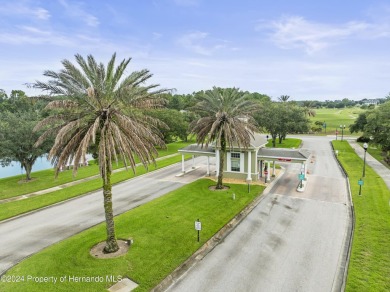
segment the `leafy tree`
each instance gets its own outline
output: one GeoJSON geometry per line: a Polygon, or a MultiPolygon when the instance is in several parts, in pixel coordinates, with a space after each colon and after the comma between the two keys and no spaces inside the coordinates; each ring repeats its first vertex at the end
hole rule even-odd
{"type": "Polygon", "coordinates": [[[367,119],[367,123],[364,128],[364,132],[366,137],[372,137],[374,143],[381,145],[382,151],[390,151],[390,101],[380,105],[374,110],[368,113],[366,119],[367,119]]]}
{"type": "Polygon", "coordinates": [[[6,93],[3,89],[0,89],[0,103],[7,99],[8,97],[6,93]]]}
{"type": "Polygon", "coordinates": [[[0,162],[3,167],[9,165],[14,161],[18,161],[24,169],[26,174],[26,180],[31,180],[31,174],[32,168],[38,157],[39,157],[48,152],[52,141],[49,139],[44,143],[38,147],[34,145],[41,133],[37,132],[33,132],[34,127],[42,117],[38,109],[31,107],[30,109],[18,112],[2,111],[1,116],[0,130],[1,134],[0,139],[0,162]]]}
{"type": "Polygon", "coordinates": [[[349,129],[351,133],[364,132],[365,127],[367,123],[367,112],[362,112],[364,113],[360,113],[357,118],[354,122],[354,123],[349,126],[349,129]]]}
{"type": "Polygon", "coordinates": [[[187,141],[189,123],[185,119],[185,115],[176,110],[170,109],[157,109],[148,112],[151,116],[156,118],[163,122],[164,122],[165,126],[160,126],[159,129],[163,136],[165,143],[169,143],[174,141],[176,137],[177,137],[184,141],[187,141]]]}
{"type": "Polygon", "coordinates": [[[309,120],[305,117],[301,107],[296,106],[289,103],[284,103],[282,104],[273,102],[271,103],[266,103],[262,104],[262,110],[257,113],[254,117],[261,128],[270,133],[272,140],[273,147],[276,147],[276,139],[279,139],[279,143],[281,143],[288,133],[303,133],[309,131],[309,120]]]}
{"type": "Polygon", "coordinates": [[[235,145],[246,148],[250,145],[250,141],[256,128],[252,115],[257,109],[257,104],[252,101],[248,100],[248,96],[244,94],[235,88],[229,88],[223,89],[215,87],[213,89],[201,94],[196,95],[197,104],[191,109],[200,115],[199,119],[193,122],[190,126],[192,133],[196,134],[196,140],[198,144],[207,145],[213,141],[220,150],[219,165],[219,173],[216,188],[223,189],[223,176],[224,158],[226,153],[227,147],[231,148],[235,145]]]}
{"type": "Polygon", "coordinates": [[[115,68],[116,53],[114,54],[106,66],[102,63],[97,63],[92,55],[87,56],[87,60],[77,53],[76,58],[77,66],[67,60],[62,61],[64,68],[58,72],[50,71],[44,72],[44,76],[49,77],[49,82],[36,82],[35,87],[47,91],[51,94],[61,96],[64,100],[56,100],[49,103],[47,109],[54,110],[51,115],[43,120],[37,125],[36,130],[50,126],[37,142],[38,145],[44,141],[49,134],[56,133],[56,138],[54,144],[49,153],[49,157],[54,162],[57,176],[62,166],[73,160],[73,170],[76,175],[79,162],[84,162],[90,144],[96,144],[98,149],[98,161],[103,184],[103,191],[107,238],[104,252],[111,253],[119,249],[116,239],[112,203],[112,188],[111,183],[112,163],[120,158],[124,161],[126,167],[130,167],[135,171],[136,162],[135,155],[147,169],[149,163],[154,162],[158,153],[154,146],[165,147],[157,128],[161,122],[144,114],[143,110],[162,106],[163,102],[159,95],[166,90],[156,89],[157,85],[140,86],[151,78],[152,74],[147,70],[136,71],[125,77],[124,73],[131,59],[125,59],[115,68]]]}

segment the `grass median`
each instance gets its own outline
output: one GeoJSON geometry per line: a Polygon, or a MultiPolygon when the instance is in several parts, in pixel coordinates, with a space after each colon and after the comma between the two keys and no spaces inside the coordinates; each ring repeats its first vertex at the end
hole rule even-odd
{"type": "MultiPolygon", "coordinates": [[[[63,189],[46,194],[21,200],[1,204],[0,221],[25,213],[73,198],[102,188],[102,181],[100,177],[87,182],[67,187],[63,189]]],[[[147,170],[142,166],[137,166],[135,174],[130,170],[112,174],[112,182],[113,184],[124,181],[143,174],[147,173],[147,170]]],[[[156,170],[181,161],[181,155],[176,155],[178,156],[171,157],[158,161],[157,166],[150,166],[149,171],[156,170]]],[[[190,157],[188,154],[187,158],[190,157]]]]}
{"type": "Polygon", "coordinates": [[[351,187],[353,201],[355,212],[355,226],[352,249],[348,272],[346,291],[390,291],[390,212],[390,192],[383,180],[372,168],[366,165],[364,181],[361,191],[361,196],[359,196],[359,189],[358,180],[362,177],[363,161],[346,141],[333,141],[334,148],[339,151],[339,160],[348,174],[351,187]]]}
{"type": "MultiPolygon", "coordinates": [[[[55,178],[53,169],[44,170],[32,173],[32,180],[27,182],[24,181],[26,175],[21,175],[0,179],[0,199],[4,199],[26,194],[49,188],[70,182],[76,181],[88,177],[99,174],[99,170],[98,165],[93,162],[87,167],[80,167],[78,170],[77,176],[73,177],[72,170],[65,170],[59,174],[58,178],[55,178]]],[[[169,155],[178,153],[177,150],[190,144],[192,142],[177,142],[173,143],[167,144],[167,148],[158,150],[160,158],[169,155]]],[[[119,163],[118,165],[114,164],[113,167],[115,169],[123,167],[123,163],[119,163]]]]}
{"type": "MultiPolygon", "coordinates": [[[[299,148],[302,142],[302,140],[301,139],[291,138],[287,138],[283,140],[280,144],[277,138],[275,148],[299,148]]],[[[274,147],[272,145],[272,139],[269,139],[267,145],[266,143],[266,147],[270,148],[274,147]]]]}
{"type": "Polygon", "coordinates": [[[230,190],[218,191],[211,191],[207,188],[216,183],[206,179],[201,179],[144,205],[120,215],[115,218],[117,237],[125,239],[132,238],[134,243],[126,255],[113,259],[96,259],[89,254],[90,248],[105,238],[105,225],[101,224],[52,246],[30,257],[14,267],[3,276],[3,280],[19,278],[19,282],[13,281],[0,281],[0,291],[105,291],[120,277],[128,277],[140,285],[135,291],[148,291],[156,285],[196,251],[203,244],[264,190],[263,186],[253,185],[249,194],[246,185],[230,185],[230,190]],[[197,234],[194,228],[194,221],[199,218],[202,223],[202,229],[199,244],[197,240],[197,234]],[[52,277],[58,279],[56,284],[52,282],[46,283],[37,282],[44,277],[52,277]],[[89,282],[74,281],[78,277],[87,277],[98,280],[89,282]],[[234,191],[236,200],[231,199],[234,191]],[[58,283],[61,278],[64,282],[58,283]]]}

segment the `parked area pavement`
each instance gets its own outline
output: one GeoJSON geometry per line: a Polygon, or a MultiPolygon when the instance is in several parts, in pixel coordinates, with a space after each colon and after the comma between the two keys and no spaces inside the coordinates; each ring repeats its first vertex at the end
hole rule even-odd
{"type": "Polygon", "coordinates": [[[286,171],[263,199],[240,225],[234,230],[200,262],[168,289],[168,291],[320,291],[328,292],[341,290],[346,262],[347,245],[349,240],[349,232],[352,222],[349,211],[347,182],[333,155],[329,137],[300,137],[303,141],[303,147],[311,151],[312,156],[308,166],[309,178],[305,192],[301,193],[296,191],[300,169],[300,164],[284,164],[286,171]]]}
{"type": "MultiPolygon", "coordinates": [[[[103,195],[101,190],[79,197],[30,213],[6,221],[0,222],[0,276],[8,269],[25,258],[59,241],[69,237],[104,221],[103,195]]],[[[114,214],[118,215],[172,191],[205,175],[208,161],[203,156],[195,159],[199,168],[181,177],[174,176],[181,171],[181,163],[172,165],[126,181],[113,186],[113,202],[114,214]]],[[[187,169],[191,167],[191,161],[185,163],[187,169]]]]}
{"type": "MultiPolygon", "coordinates": [[[[387,186],[390,191],[390,170],[381,163],[378,161],[367,152],[366,155],[366,163],[383,179],[387,186]]],[[[349,139],[347,140],[358,156],[362,159],[364,159],[364,148],[361,147],[356,141],[356,139],[349,139]]]]}

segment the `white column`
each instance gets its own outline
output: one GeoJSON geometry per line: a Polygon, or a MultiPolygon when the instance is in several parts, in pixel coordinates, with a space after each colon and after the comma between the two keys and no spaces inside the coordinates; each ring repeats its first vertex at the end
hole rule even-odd
{"type": "Polygon", "coordinates": [[[268,169],[267,177],[267,181],[271,180],[270,179],[270,161],[267,161],[267,171],[268,169]]]}
{"type": "Polygon", "coordinates": [[[273,162],[273,171],[272,175],[274,178],[275,174],[275,164],[276,164],[274,160],[273,162]]]}
{"type": "Polygon", "coordinates": [[[220,159],[219,157],[220,153],[219,155],[220,151],[217,149],[216,150],[216,175],[218,178],[219,172],[219,159],[220,159]]]}
{"type": "Polygon", "coordinates": [[[184,160],[184,154],[182,154],[182,173],[185,173],[184,160]]]}
{"type": "Polygon", "coordinates": [[[251,181],[252,180],[251,173],[251,151],[249,151],[247,152],[248,156],[248,168],[247,181],[251,181]]]}
{"type": "Polygon", "coordinates": [[[193,154],[192,157],[192,169],[195,169],[195,161],[194,160],[195,156],[193,154]]]}
{"type": "Polygon", "coordinates": [[[210,174],[210,158],[211,157],[207,156],[207,176],[211,175],[210,174]]]}

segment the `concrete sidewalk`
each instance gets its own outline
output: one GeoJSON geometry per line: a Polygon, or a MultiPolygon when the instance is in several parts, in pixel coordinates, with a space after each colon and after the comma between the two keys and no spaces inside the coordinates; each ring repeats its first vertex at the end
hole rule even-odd
{"type": "MultiPolygon", "coordinates": [[[[378,161],[367,152],[366,155],[366,163],[383,179],[387,186],[390,191],[390,170],[381,163],[378,161]]],[[[364,149],[357,143],[355,139],[349,139],[347,140],[351,146],[355,151],[357,155],[363,159],[364,159],[364,149]]]]}
{"type": "MultiPolygon", "coordinates": [[[[72,186],[76,185],[93,180],[99,178],[100,178],[100,174],[96,174],[98,175],[92,175],[92,176],[77,180],[60,185],[46,189],[37,191],[32,193],[22,195],[4,199],[0,200],[0,204],[16,201],[22,200],[30,198],[53,192],[72,186]]],[[[175,154],[168,155],[157,158],[156,161],[160,161],[161,160],[180,155],[175,153],[175,154]]],[[[113,173],[117,173],[123,171],[127,169],[124,167],[114,170],[113,169],[113,173]]],[[[142,163],[140,163],[136,164],[136,168],[137,167],[142,165],[142,163]]],[[[127,170],[131,170],[129,166],[127,170]]]]}

